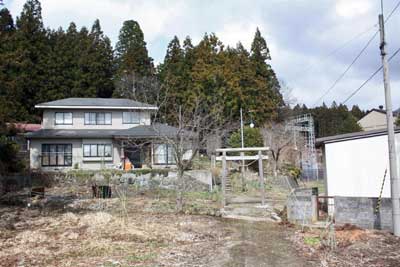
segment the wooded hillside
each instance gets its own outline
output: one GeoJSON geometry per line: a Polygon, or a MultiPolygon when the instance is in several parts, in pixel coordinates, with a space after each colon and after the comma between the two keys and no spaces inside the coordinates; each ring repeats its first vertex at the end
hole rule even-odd
{"type": "MultiPolygon", "coordinates": [[[[195,96],[201,95],[207,100],[206,111],[216,106],[223,107],[225,117],[233,121],[238,121],[240,107],[249,115],[256,125],[261,127],[266,122],[278,119],[281,109],[291,109],[285,105],[278,79],[270,64],[271,56],[267,43],[260,31],[256,29],[250,51],[246,50],[240,42],[234,47],[225,46],[215,34],[206,34],[198,44],[193,44],[189,36],[182,41],[175,36],[168,45],[164,61],[156,67],[146,48],[145,36],[136,20],[124,21],[114,49],[108,37],[102,31],[100,21],[96,20],[90,28],[83,27],[79,30],[75,23],[71,22],[67,29],[50,29],[45,26],[41,12],[41,3],[37,0],[28,0],[15,20],[7,8],[0,9],[0,120],[10,122],[14,121],[39,122],[40,118],[38,111],[34,109],[34,104],[69,97],[129,97],[148,102],[156,102],[155,93],[165,96],[165,120],[171,120],[176,106],[188,106],[195,105],[195,96]]],[[[356,130],[359,113],[350,112],[342,105],[328,109],[324,106],[312,110],[296,107],[293,114],[300,112],[312,112],[317,118],[318,136],[322,136],[356,130]]]]}

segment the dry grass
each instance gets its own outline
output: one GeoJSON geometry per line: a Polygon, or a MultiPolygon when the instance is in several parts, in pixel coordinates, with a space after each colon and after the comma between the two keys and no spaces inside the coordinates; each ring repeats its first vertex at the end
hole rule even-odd
{"type": "MultiPolygon", "coordinates": [[[[0,207],[0,266],[140,266],[190,266],[195,263],[201,261],[200,252],[212,255],[216,253],[217,249],[228,235],[226,231],[222,230],[222,224],[219,219],[214,217],[179,214],[173,213],[173,199],[171,193],[153,192],[140,195],[130,196],[127,200],[127,220],[121,218],[118,199],[88,199],[82,200],[78,199],[59,210],[45,210],[41,208],[10,207],[0,207]]],[[[211,208],[214,202],[210,200],[206,205],[211,208]]],[[[200,203],[207,201],[203,198],[200,203]]],[[[201,210],[201,206],[196,209],[201,210]]]]}
{"type": "Polygon", "coordinates": [[[391,234],[384,231],[362,229],[352,226],[347,225],[336,229],[335,233],[337,245],[336,249],[332,250],[325,246],[324,237],[326,236],[322,230],[314,229],[303,232],[299,231],[291,238],[300,252],[312,259],[320,262],[320,266],[339,267],[360,267],[364,266],[379,267],[395,267],[400,266],[400,238],[395,237],[391,234]]]}

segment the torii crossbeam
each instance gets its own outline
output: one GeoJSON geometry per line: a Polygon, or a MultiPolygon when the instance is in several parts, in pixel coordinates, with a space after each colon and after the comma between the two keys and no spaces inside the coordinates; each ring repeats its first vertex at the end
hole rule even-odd
{"type": "Polygon", "coordinates": [[[268,155],[263,155],[262,152],[269,151],[269,147],[250,147],[246,148],[224,148],[216,149],[216,153],[222,153],[222,156],[216,157],[216,160],[222,161],[222,169],[223,167],[222,176],[222,206],[225,207],[226,205],[226,186],[227,166],[226,161],[250,160],[258,160],[259,170],[259,179],[261,191],[261,202],[264,207],[265,203],[265,188],[263,168],[263,162],[261,161],[268,159],[268,155]],[[258,152],[258,155],[254,156],[245,156],[243,153],[239,156],[226,156],[229,152],[258,152]]]}

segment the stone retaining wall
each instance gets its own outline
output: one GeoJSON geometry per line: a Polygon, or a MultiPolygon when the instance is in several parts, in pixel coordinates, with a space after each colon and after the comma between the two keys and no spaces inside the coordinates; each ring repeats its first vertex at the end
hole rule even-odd
{"type": "Polygon", "coordinates": [[[374,213],[378,202],[378,198],[356,197],[334,197],[335,209],[335,224],[342,225],[347,223],[355,225],[362,228],[371,229],[380,229],[392,231],[392,206],[390,198],[382,198],[380,208],[378,213],[374,213]]]}
{"type": "Polygon", "coordinates": [[[293,191],[288,197],[287,202],[287,216],[289,221],[295,223],[307,224],[313,222],[317,220],[317,204],[318,188],[298,188],[293,191]]]}

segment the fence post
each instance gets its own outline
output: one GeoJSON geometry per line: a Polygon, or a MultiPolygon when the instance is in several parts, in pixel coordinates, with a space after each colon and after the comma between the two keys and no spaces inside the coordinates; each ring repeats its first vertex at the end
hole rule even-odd
{"type": "Polygon", "coordinates": [[[260,185],[261,193],[261,202],[264,207],[265,204],[265,187],[264,180],[263,165],[263,161],[262,163],[263,158],[262,151],[258,151],[258,155],[259,159],[258,158],[259,172],[260,185]]]}
{"type": "Polygon", "coordinates": [[[227,173],[226,168],[226,153],[224,150],[222,158],[222,182],[222,207],[224,208],[226,205],[226,177],[227,173]]]}

